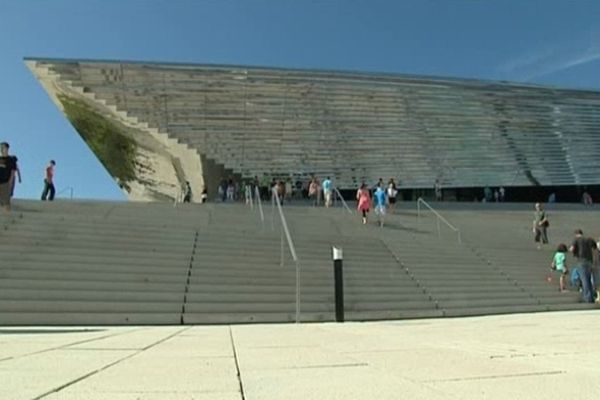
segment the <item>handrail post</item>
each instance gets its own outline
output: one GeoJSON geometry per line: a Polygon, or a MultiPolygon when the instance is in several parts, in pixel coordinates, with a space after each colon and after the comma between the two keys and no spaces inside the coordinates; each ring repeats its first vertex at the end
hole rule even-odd
{"type": "Polygon", "coordinates": [[[275,193],[276,188],[274,187],[273,186],[271,195],[272,194],[271,198],[272,202],[272,206],[271,223],[271,227],[274,232],[274,227],[275,209],[275,200],[276,202],[275,196],[277,196],[276,191],[275,193]]]}
{"type": "Polygon", "coordinates": [[[297,260],[295,261],[296,271],[296,312],[295,321],[296,323],[300,323],[300,309],[301,305],[300,300],[300,268],[299,261],[297,260]]]}
{"type": "Polygon", "coordinates": [[[284,234],[283,227],[282,225],[280,232],[281,232],[280,239],[280,266],[283,267],[284,267],[284,234]]]}
{"type": "Polygon", "coordinates": [[[244,190],[249,196],[250,204],[251,211],[254,211],[254,198],[250,185],[250,189],[247,193],[246,191],[246,187],[245,186],[244,190]]]}

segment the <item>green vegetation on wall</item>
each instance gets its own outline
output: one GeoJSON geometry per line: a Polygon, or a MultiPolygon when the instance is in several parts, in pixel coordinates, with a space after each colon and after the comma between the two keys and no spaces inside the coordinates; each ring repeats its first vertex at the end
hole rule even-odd
{"type": "Polygon", "coordinates": [[[129,191],[128,182],[136,179],[135,162],[136,145],[118,125],[94,110],[83,101],[59,95],[59,99],[63,105],[67,118],[112,176],[118,179],[122,187],[129,191]]]}

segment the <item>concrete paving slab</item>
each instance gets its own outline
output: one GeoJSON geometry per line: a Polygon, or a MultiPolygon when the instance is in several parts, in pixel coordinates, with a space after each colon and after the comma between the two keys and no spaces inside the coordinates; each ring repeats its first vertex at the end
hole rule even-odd
{"type": "Polygon", "coordinates": [[[105,338],[130,332],[133,328],[111,329],[102,328],[54,327],[30,327],[8,328],[0,328],[0,360],[19,358],[24,356],[80,343],[84,343],[91,342],[105,338]]]}
{"type": "Polygon", "coordinates": [[[126,334],[105,337],[98,340],[90,341],[70,346],[73,349],[96,349],[100,350],[107,349],[131,349],[140,350],[164,338],[181,330],[183,328],[178,327],[146,327],[139,329],[133,329],[124,333],[126,334]]]}
{"type": "Polygon", "coordinates": [[[454,399],[596,399],[600,390],[600,347],[593,333],[600,331],[600,313],[596,311],[566,312],[448,319],[353,323],[246,325],[223,326],[107,328],[102,332],[66,332],[62,338],[55,332],[0,334],[1,345],[20,357],[0,359],[0,399],[100,400],[175,399],[259,400],[274,399],[454,399]]]}
{"type": "Polygon", "coordinates": [[[14,360],[0,362],[0,399],[7,400],[30,400],[56,389],[70,382],[78,379],[123,357],[130,355],[132,351],[109,351],[87,352],[64,350],[59,349],[14,360]]]}

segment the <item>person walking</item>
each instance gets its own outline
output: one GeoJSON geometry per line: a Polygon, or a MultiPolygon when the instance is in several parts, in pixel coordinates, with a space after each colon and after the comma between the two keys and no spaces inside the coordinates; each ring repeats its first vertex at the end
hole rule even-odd
{"type": "Polygon", "coordinates": [[[22,183],[21,173],[18,164],[18,160],[17,156],[13,155],[8,156],[13,159],[15,167],[15,171],[16,179],[13,179],[11,186],[11,190],[10,194],[11,198],[14,197],[14,193],[15,185],[17,178],[19,183],[22,183]]]}
{"type": "Polygon", "coordinates": [[[324,197],[324,201],[325,207],[329,208],[332,204],[332,191],[333,189],[332,182],[329,176],[327,176],[327,177],[322,183],[322,188],[324,197]]]}
{"type": "Polygon", "coordinates": [[[319,186],[317,182],[316,178],[312,178],[309,185],[308,192],[308,196],[313,207],[318,205],[318,196],[319,186]]]}
{"type": "Polygon", "coordinates": [[[437,180],[436,178],[434,185],[435,200],[439,202],[443,200],[443,196],[442,185],[438,178],[437,180]]]}
{"type": "Polygon", "coordinates": [[[45,171],[44,188],[41,198],[42,201],[53,201],[55,196],[54,175],[55,171],[54,170],[56,164],[54,160],[50,160],[49,164],[47,166],[45,171]]]}
{"type": "Polygon", "coordinates": [[[183,189],[183,202],[186,203],[190,203],[192,198],[192,189],[189,182],[190,181],[186,181],[185,185],[183,189]]]}
{"type": "Polygon", "coordinates": [[[358,210],[362,215],[362,223],[367,225],[367,215],[369,211],[371,202],[370,194],[366,184],[362,183],[356,194],[356,198],[358,202],[358,210]]]}
{"type": "Polygon", "coordinates": [[[389,204],[390,212],[390,213],[394,213],[395,205],[396,201],[396,197],[398,193],[397,187],[395,182],[393,178],[390,178],[387,189],[387,196],[389,204]]]}
{"type": "Polygon", "coordinates": [[[593,303],[596,290],[592,281],[592,267],[596,256],[597,244],[593,239],[583,236],[583,233],[581,229],[575,229],[575,237],[570,247],[570,250],[577,260],[576,263],[578,271],[580,276],[582,288],[583,301],[589,303],[593,303]]]}
{"type": "Polygon", "coordinates": [[[386,197],[386,191],[381,183],[375,190],[373,198],[375,214],[377,215],[380,227],[383,227],[384,223],[384,219],[386,211],[386,205],[387,201],[386,197]]]}
{"type": "Polygon", "coordinates": [[[14,183],[16,168],[15,158],[9,155],[9,144],[3,141],[0,145],[0,204],[7,213],[11,210],[11,189],[14,183]]]}
{"type": "Polygon", "coordinates": [[[536,203],[535,206],[533,225],[534,240],[537,244],[537,249],[542,249],[540,244],[548,244],[547,229],[549,226],[549,222],[546,214],[541,203],[536,203]]]}
{"type": "MultiPolygon", "coordinates": [[[[565,280],[567,279],[569,272],[566,262],[567,245],[560,243],[552,259],[551,268],[552,271],[556,271],[559,275],[559,292],[566,292],[565,280]]],[[[551,282],[551,276],[549,280],[551,282]]]]}

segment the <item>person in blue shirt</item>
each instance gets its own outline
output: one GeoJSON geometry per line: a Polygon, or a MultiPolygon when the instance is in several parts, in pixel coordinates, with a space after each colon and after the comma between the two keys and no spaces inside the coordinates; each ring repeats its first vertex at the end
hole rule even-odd
{"type": "Polygon", "coordinates": [[[383,184],[379,183],[377,186],[374,193],[373,200],[375,213],[378,217],[380,226],[383,227],[384,223],[384,218],[386,210],[387,198],[386,192],[384,188],[383,189],[383,184]]]}
{"type": "Polygon", "coordinates": [[[329,176],[322,182],[322,187],[325,203],[325,205],[327,208],[331,206],[332,202],[332,182],[329,176]]]}

